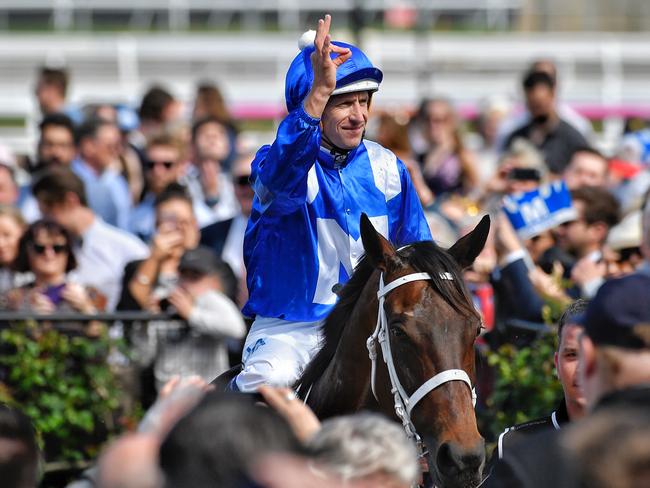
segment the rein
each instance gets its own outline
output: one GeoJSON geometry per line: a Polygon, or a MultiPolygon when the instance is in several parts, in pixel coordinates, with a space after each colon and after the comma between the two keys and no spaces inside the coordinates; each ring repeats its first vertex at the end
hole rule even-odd
{"type": "MultiPolygon", "coordinates": [[[[429,393],[445,383],[453,381],[461,381],[467,384],[471,392],[473,405],[476,406],[476,394],[469,377],[465,371],[460,369],[451,369],[440,372],[425,382],[411,395],[407,394],[398,378],[391,350],[386,313],[384,307],[385,296],[393,290],[403,285],[414,281],[431,280],[431,276],[427,273],[414,273],[396,279],[384,286],[383,272],[380,276],[379,287],[377,294],[379,300],[377,325],[373,333],[367,340],[366,344],[372,365],[370,382],[373,395],[377,399],[375,384],[377,357],[377,342],[380,345],[383,359],[387,366],[391,385],[391,392],[394,398],[394,407],[396,414],[401,421],[408,437],[416,442],[421,453],[420,457],[426,455],[423,442],[417,432],[411,418],[411,413],[414,407],[429,393]]],[[[451,273],[444,272],[440,274],[440,278],[446,280],[453,280],[451,273]]]]}

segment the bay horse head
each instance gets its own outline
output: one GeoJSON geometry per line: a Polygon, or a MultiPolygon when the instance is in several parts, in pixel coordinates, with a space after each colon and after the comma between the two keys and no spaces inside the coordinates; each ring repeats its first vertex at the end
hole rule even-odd
{"type": "Polygon", "coordinates": [[[483,248],[490,227],[487,215],[472,232],[462,238],[445,253],[432,243],[417,243],[398,251],[362,217],[361,234],[365,251],[375,268],[381,271],[379,300],[385,317],[387,347],[383,348],[383,373],[377,372],[377,400],[382,410],[389,411],[399,407],[399,388],[404,389],[405,411],[398,414],[408,430],[409,423],[430,452],[427,458],[430,470],[440,487],[471,487],[480,484],[485,457],[484,441],[478,431],[474,410],[475,396],[472,386],[475,382],[475,361],[474,342],[481,329],[481,321],[462,279],[461,270],[471,264],[483,248]],[[391,367],[398,378],[391,378],[391,367]],[[387,352],[394,357],[387,358],[387,352]]]}
{"type": "Polygon", "coordinates": [[[324,345],[298,381],[301,395],[309,391],[307,402],[321,418],[348,413],[365,408],[378,410],[402,422],[408,434],[426,447],[429,470],[438,488],[466,488],[480,485],[485,459],[485,444],[478,431],[474,409],[475,359],[474,342],[481,328],[481,321],[462,278],[462,269],[471,265],[484,246],[490,226],[489,217],[484,217],[474,230],[462,238],[446,251],[431,241],[418,242],[397,250],[373,226],[364,213],[360,227],[365,254],[349,281],[339,293],[340,300],[323,325],[324,345]]]}

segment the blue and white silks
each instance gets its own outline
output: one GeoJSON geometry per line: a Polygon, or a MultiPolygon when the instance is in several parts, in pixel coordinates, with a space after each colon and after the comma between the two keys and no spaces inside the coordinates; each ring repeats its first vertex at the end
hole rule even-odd
{"type": "Polygon", "coordinates": [[[318,119],[311,118],[301,106],[286,117],[280,126],[274,143],[259,150],[252,164],[252,182],[256,195],[244,242],[244,255],[250,299],[243,309],[244,315],[270,317],[293,321],[318,321],[325,317],[337,300],[332,288],[335,284],[347,282],[363,251],[359,228],[360,214],[366,212],[378,231],[397,246],[431,238],[427,222],[405,166],[394,154],[374,142],[364,141],[355,149],[349,152],[345,161],[337,162],[332,155],[321,147],[321,131],[318,119]]]}
{"type": "MultiPolygon", "coordinates": [[[[378,231],[398,246],[417,241],[431,239],[429,228],[406,168],[393,154],[376,143],[365,141],[345,156],[337,155],[336,159],[322,147],[320,121],[305,112],[303,104],[314,80],[310,57],[315,47],[311,46],[303,49],[294,59],[286,75],[285,98],[289,114],[280,124],[274,143],[259,150],[253,162],[251,180],[256,194],[244,241],[244,260],[246,265],[249,299],[243,310],[245,316],[273,318],[299,322],[314,322],[322,320],[336,303],[336,295],[331,291],[334,285],[348,280],[363,251],[359,230],[361,212],[368,215],[378,231]]],[[[367,80],[378,86],[384,76],[357,47],[346,43],[334,42],[351,50],[352,56],[337,69],[337,89],[367,80]]]]}

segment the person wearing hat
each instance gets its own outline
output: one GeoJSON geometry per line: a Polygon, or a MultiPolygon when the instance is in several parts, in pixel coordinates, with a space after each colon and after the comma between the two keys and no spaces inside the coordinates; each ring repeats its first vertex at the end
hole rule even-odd
{"type": "MultiPolygon", "coordinates": [[[[586,402],[587,418],[624,408],[643,412],[646,417],[650,411],[650,303],[648,299],[650,287],[650,276],[644,273],[635,273],[622,278],[610,280],[601,286],[583,314],[573,320],[584,328],[579,338],[578,371],[578,381],[586,402]]],[[[500,460],[485,484],[486,487],[591,486],[590,484],[577,484],[583,475],[583,466],[577,466],[572,462],[574,453],[567,446],[582,422],[577,422],[574,427],[563,430],[561,434],[551,431],[536,435],[514,445],[510,456],[500,460]]]]}
{"type": "Polygon", "coordinates": [[[641,210],[635,210],[625,216],[620,223],[610,229],[607,240],[607,248],[610,252],[604,256],[609,257],[608,268],[608,276],[618,276],[634,272],[638,266],[643,263],[643,258],[641,249],[642,235],[642,214],[641,210]]]}
{"type": "Polygon", "coordinates": [[[359,48],[346,43],[330,41],[331,16],[319,20],[314,44],[304,47],[294,59],[287,73],[285,95],[289,113],[279,126],[275,141],[259,150],[252,164],[251,182],[255,193],[252,213],[245,233],[244,250],[249,298],[243,309],[244,315],[254,319],[242,354],[243,370],[230,384],[233,389],[253,392],[260,384],[291,385],[318,349],[322,322],[337,301],[332,286],[348,280],[363,252],[359,229],[361,213],[365,212],[379,231],[398,246],[432,238],[422,208],[405,166],[395,155],[378,144],[363,139],[372,96],[379,88],[383,75],[359,48]]]}
{"type": "Polygon", "coordinates": [[[167,312],[182,320],[171,320],[159,328],[164,340],[160,341],[157,347],[154,369],[155,378],[158,389],[176,374],[182,377],[198,375],[206,381],[210,381],[229,368],[227,345],[227,339],[241,339],[245,334],[246,328],[239,309],[227,295],[231,293],[235,279],[228,265],[214,254],[211,249],[201,246],[184,252],[178,266],[178,283],[161,305],[166,308],[167,312]]]}
{"type": "Polygon", "coordinates": [[[580,339],[579,367],[580,383],[590,410],[613,403],[641,400],[650,408],[650,299],[650,276],[643,273],[635,273],[622,278],[606,282],[599,290],[596,296],[582,317],[576,321],[584,326],[584,332],[580,339]]]}

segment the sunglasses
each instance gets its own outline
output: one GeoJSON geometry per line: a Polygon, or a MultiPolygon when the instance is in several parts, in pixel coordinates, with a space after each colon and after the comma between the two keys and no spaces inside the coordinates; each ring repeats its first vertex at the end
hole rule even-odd
{"type": "Polygon", "coordinates": [[[154,169],[156,166],[161,165],[167,170],[173,169],[172,168],[177,164],[173,161],[158,161],[150,160],[146,162],[146,167],[150,170],[154,169]]]}
{"type": "Polygon", "coordinates": [[[234,178],[234,183],[238,186],[243,186],[241,187],[249,186],[250,184],[249,176],[244,175],[234,178]]]}
{"type": "Polygon", "coordinates": [[[63,244],[49,244],[45,245],[33,243],[32,242],[31,246],[33,250],[36,254],[43,255],[48,248],[53,250],[55,254],[59,254],[67,252],[67,245],[63,244]]]}

